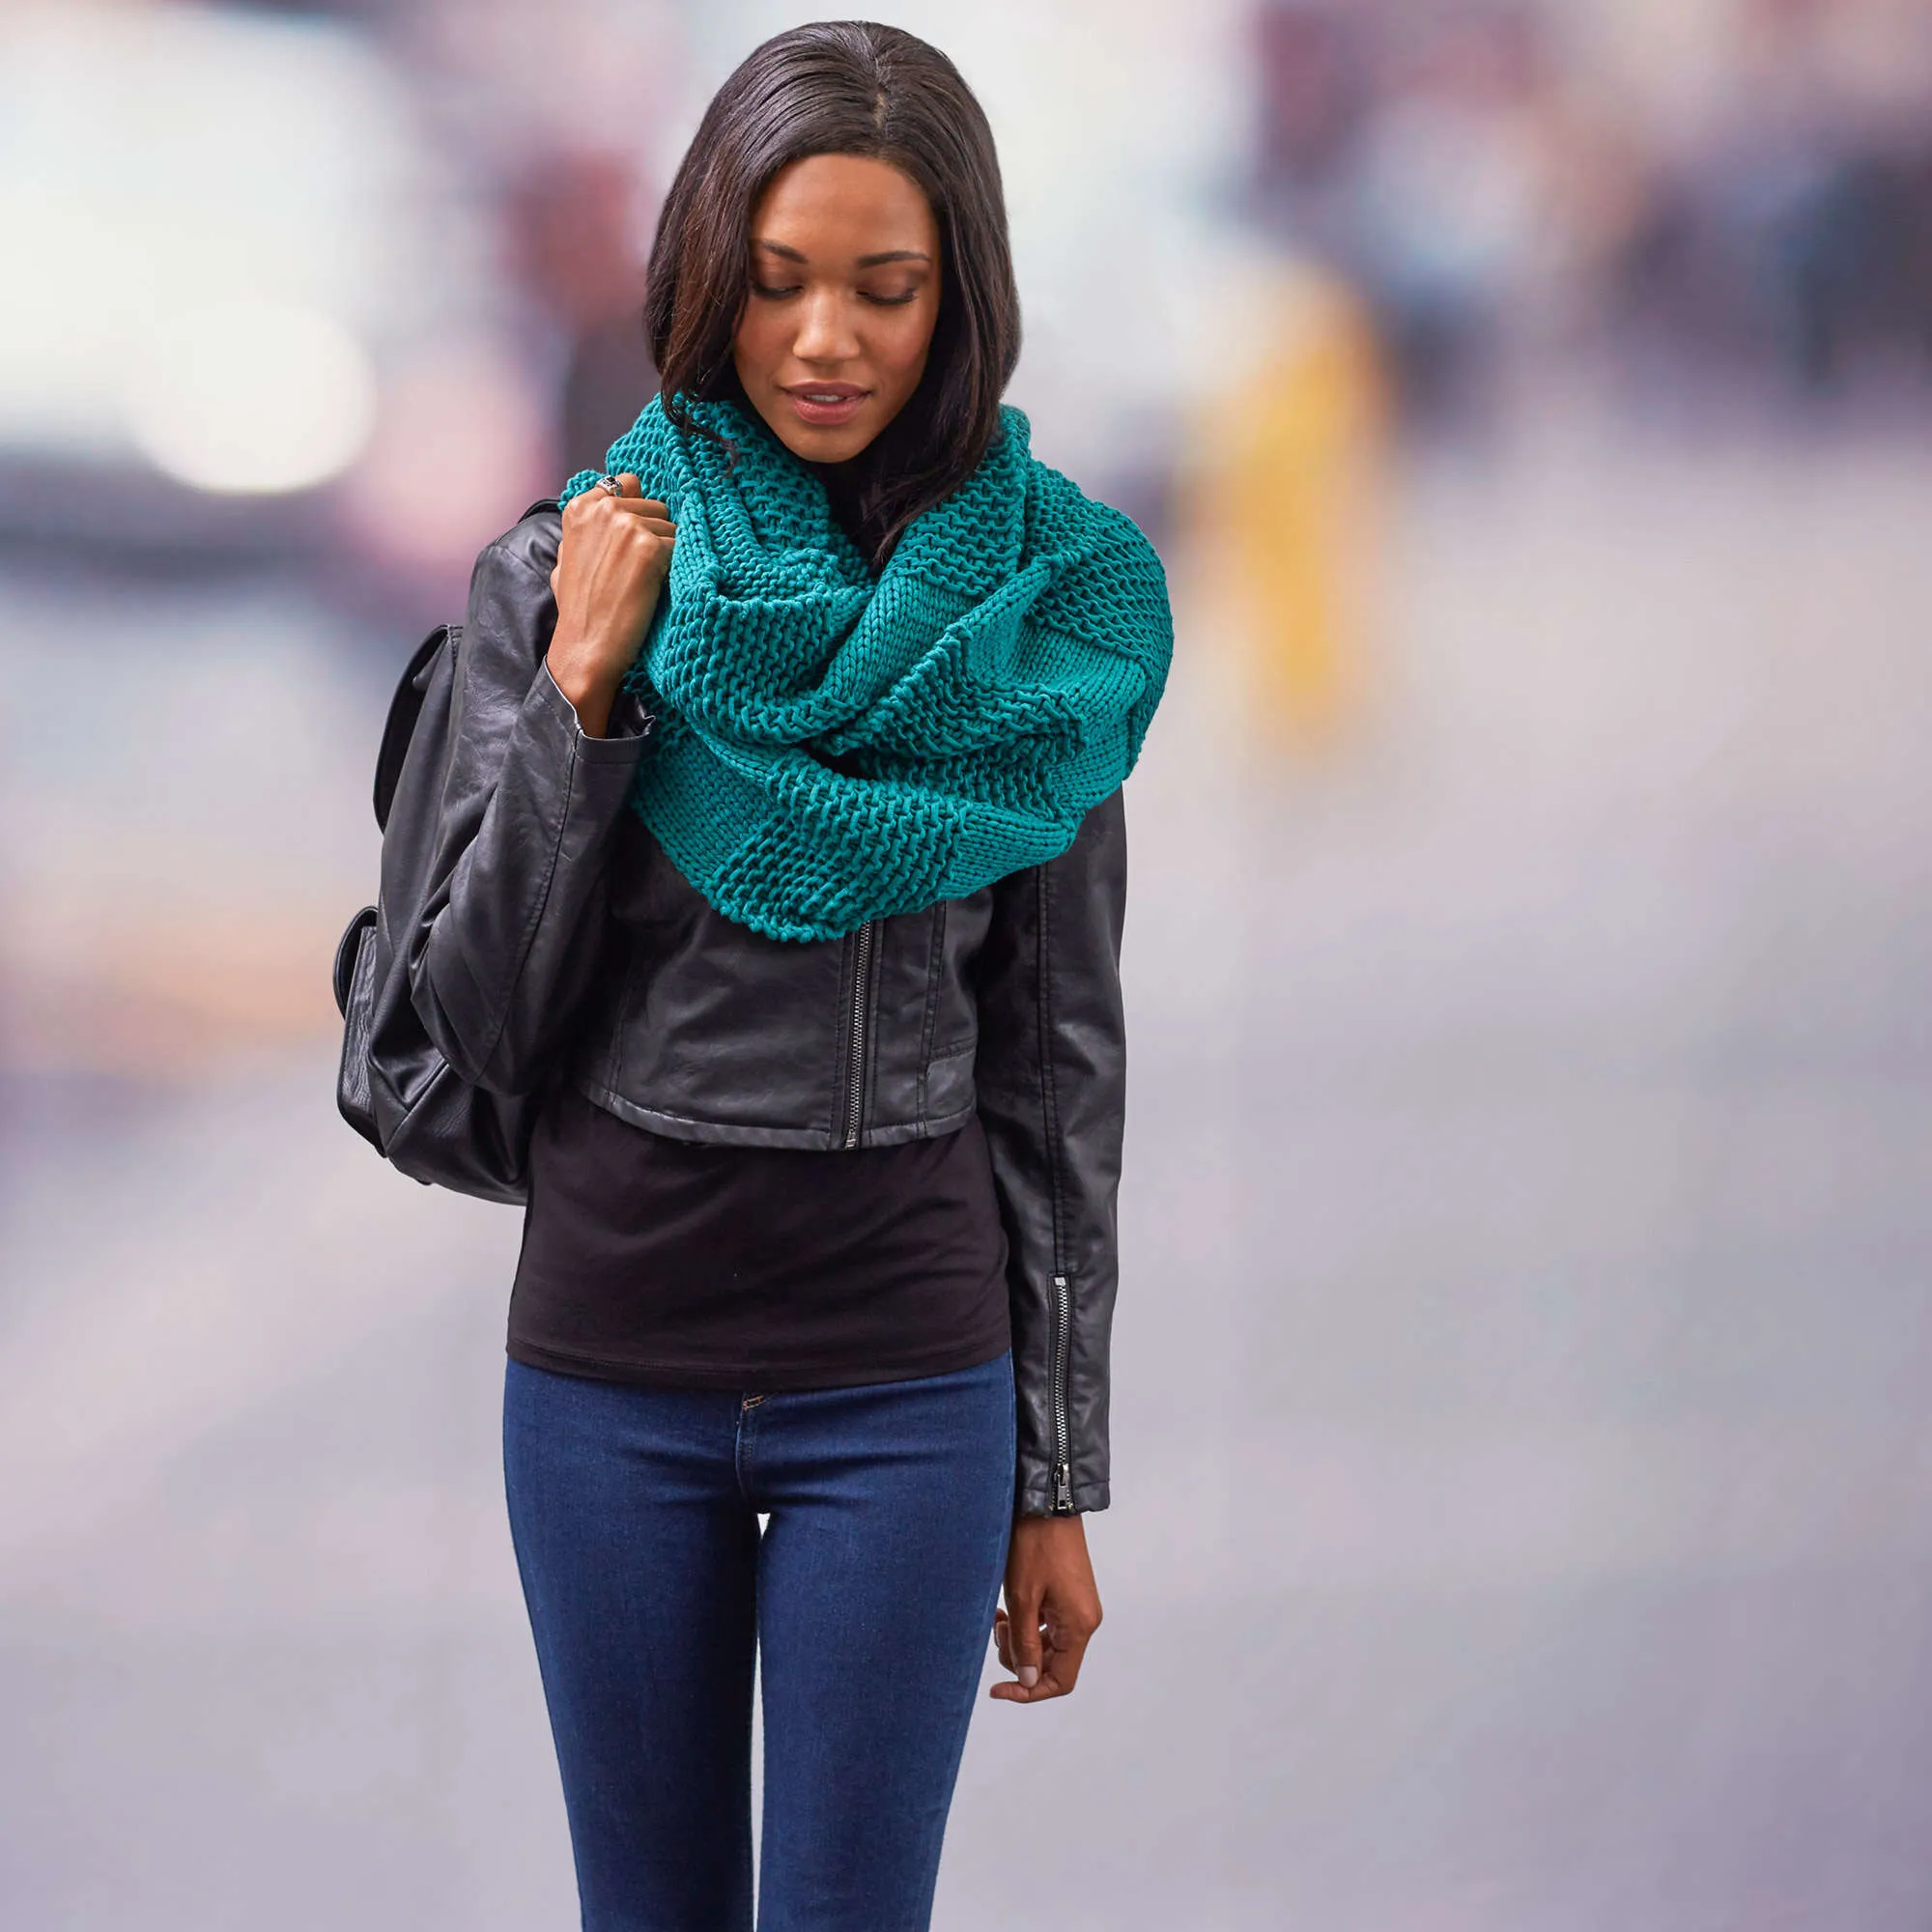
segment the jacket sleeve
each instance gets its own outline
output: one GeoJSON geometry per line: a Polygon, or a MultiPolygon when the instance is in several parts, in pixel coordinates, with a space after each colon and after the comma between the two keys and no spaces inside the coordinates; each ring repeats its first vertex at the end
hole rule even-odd
{"type": "Polygon", "coordinates": [[[410,952],[412,1000],[433,1042],[461,1078],[500,1094],[527,1093],[542,1083],[547,1059],[593,974],[604,901],[603,867],[610,832],[628,800],[649,722],[632,702],[612,724],[626,735],[589,738],[543,661],[557,614],[547,569],[501,540],[483,549],[474,565],[457,659],[447,755],[427,893],[410,952]]]}
{"type": "Polygon", "coordinates": [[[980,1034],[975,1081],[1008,1241],[1018,1431],[1015,1510],[1024,1514],[1084,1512],[1109,1505],[1109,1343],[1118,1274],[1116,1208],[1124,1122],[1126,1043],[1119,964],[1126,888],[1125,813],[1119,789],[1090,811],[1066,853],[999,882],[979,977],[980,1034]]]}

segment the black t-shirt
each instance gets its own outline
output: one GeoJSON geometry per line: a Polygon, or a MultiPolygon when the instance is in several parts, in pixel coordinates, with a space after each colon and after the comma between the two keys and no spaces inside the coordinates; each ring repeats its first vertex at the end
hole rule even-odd
{"type": "Polygon", "coordinates": [[[533,1138],[524,1242],[510,1303],[508,1351],[527,1365],[621,1381],[750,1391],[838,1386],[940,1374],[992,1360],[1009,1346],[1006,1248],[983,1132],[976,1116],[956,1132],[889,1147],[833,1152],[689,1143],[637,1128],[565,1085],[544,1110],[533,1138]]]}

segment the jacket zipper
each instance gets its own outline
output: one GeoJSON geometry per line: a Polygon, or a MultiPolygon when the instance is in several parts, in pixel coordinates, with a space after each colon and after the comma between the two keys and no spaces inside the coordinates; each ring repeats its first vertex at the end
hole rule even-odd
{"type": "Polygon", "coordinates": [[[867,920],[857,931],[852,1000],[846,1122],[843,1146],[849,1150],[858,1147],[863,1114],[866,1021],[870,959],[874,922],[867,920]]]}
{"type": "Polygon", "coordinates": [[[1067,1275],[1059,1273],[1051,1277],[1055,1299],[1054,1357],[1052,1369],[1052,1417],[1054,1434],[1053,1506],[1054,1513],[1070,1513],[1073,1506],[1071,1486],[1067,1383],[1070,1350],[1071,1297],[1067,1275]]]}

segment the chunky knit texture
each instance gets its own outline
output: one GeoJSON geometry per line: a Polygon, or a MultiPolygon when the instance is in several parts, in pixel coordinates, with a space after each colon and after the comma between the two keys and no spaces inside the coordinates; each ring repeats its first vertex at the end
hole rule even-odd
{"type": "MultiPolygon", "coordinates": [[[[639,774],[634,806],[680,871],[721,914],[779,941],[835,938],[868,921],[957,896],[1066,850],[1085,813],[1129,775],[1166,681],[1174,637],[1163,569],[1136,525],[1031,455],[1028,418],[1009,405],[987,455],[964,484],[912,523],[876,577],[831,514],[822,482],[750,411],[727,402],[694,402],[691,414],[732,446],[672,427],[656,397],[608,453],[609,471],[637,473],[645,496],[665,501],[678,528],[668,584],[629,681],[657,721],[639,774]]],[[[563,488],[566,502],[598,479],[584,469],[563,488]]]]}

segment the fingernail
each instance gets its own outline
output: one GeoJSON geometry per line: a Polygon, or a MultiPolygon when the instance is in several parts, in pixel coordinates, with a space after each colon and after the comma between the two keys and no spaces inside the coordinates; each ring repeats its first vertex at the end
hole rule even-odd
{"type": "Polygon", "coordinates": [[[1039,1672],[1036,1666],[1022,1664],[1017,1673],[1019,1682],[1023,1687],[1031,1689],[1037,1683],[1039,1672]]]}

